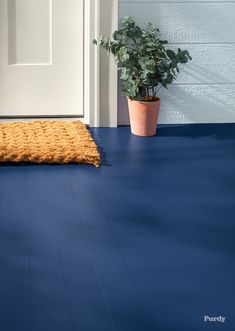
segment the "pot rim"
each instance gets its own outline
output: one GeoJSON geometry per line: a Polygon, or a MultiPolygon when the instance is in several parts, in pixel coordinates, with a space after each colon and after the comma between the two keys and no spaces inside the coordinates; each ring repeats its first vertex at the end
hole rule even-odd
{"type": "Polygon", "coordinates": [[[128,96],[127,99],[131,102],[135,102],[145,104],[151,104],[156,103],[160,101],[160,98],[158,97],[154,97],[156,98],[152,101],[140,100],[131,100],[128,96]]]}

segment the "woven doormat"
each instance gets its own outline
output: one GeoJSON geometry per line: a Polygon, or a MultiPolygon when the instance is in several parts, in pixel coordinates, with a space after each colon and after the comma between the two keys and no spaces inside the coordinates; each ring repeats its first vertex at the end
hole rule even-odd
{"type": "Polygon", "coordinates": [[[87,128],[81,121],[56,121],[36,120],[38,121],[16,122],[6,122],[0,123],[0,162],[20,162],[45,163],[57,163],[61,164],[74,163],[81,163],[92,164],[98,167],[100,164],[100,155],[98,149],[87,128]]]}

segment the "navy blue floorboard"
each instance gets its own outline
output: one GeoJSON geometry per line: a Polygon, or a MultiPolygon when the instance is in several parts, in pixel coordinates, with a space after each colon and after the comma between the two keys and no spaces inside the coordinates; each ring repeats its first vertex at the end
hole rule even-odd
{"type": "Polygon", "coordinates": [[[43,165],[0,165],[0,331],[155,331],[187,331],[216,330],[235,331],[235,239],[235,200],[235,124],[203,125],[178,125],[160,126],[157,137],[142,138],[131,135],[127,126],[116,129],[92,129],[92,133],[104,153],[103,165],[98,169],[92,166],[78,165],[55,166],[43,165]],[[203,323],[203,316],[226,316],[226,323],[203,323]]]}

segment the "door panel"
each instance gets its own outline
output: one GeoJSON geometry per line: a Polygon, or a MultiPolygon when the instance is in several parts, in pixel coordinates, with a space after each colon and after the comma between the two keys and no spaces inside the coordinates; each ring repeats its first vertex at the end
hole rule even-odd
{"type": "Polygon", "coordinates": [[[7,17],[8,23],[8,64],[31,64],[36,63],[47,64],[51,63],[51,26],[52,22],[51,15],[51,1],[45,0],[8,0],[8,13],[7,17]]]}
{"type": "Polygon", "coordinates": [[[56,116],[83,115],[83,0],[0,0],[0,116],[56,116]]]}

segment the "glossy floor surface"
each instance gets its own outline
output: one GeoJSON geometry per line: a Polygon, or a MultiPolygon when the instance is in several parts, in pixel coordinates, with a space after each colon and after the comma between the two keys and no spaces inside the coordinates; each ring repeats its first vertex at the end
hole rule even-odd
{"type": "Polygon", "coordinates": [[[93,166],[5,165],[0,166],[0,331],[172,331],[235,330],[235,165],[235,124],[213,125],[160,126],[157,137],[141,138],[130,135],[128,127],[93,130],[93,135],[103,150],[104,164],[98,169],[93,166]],[[225,322],[203,322],[204,315],[226,317],[225,322]]]}

